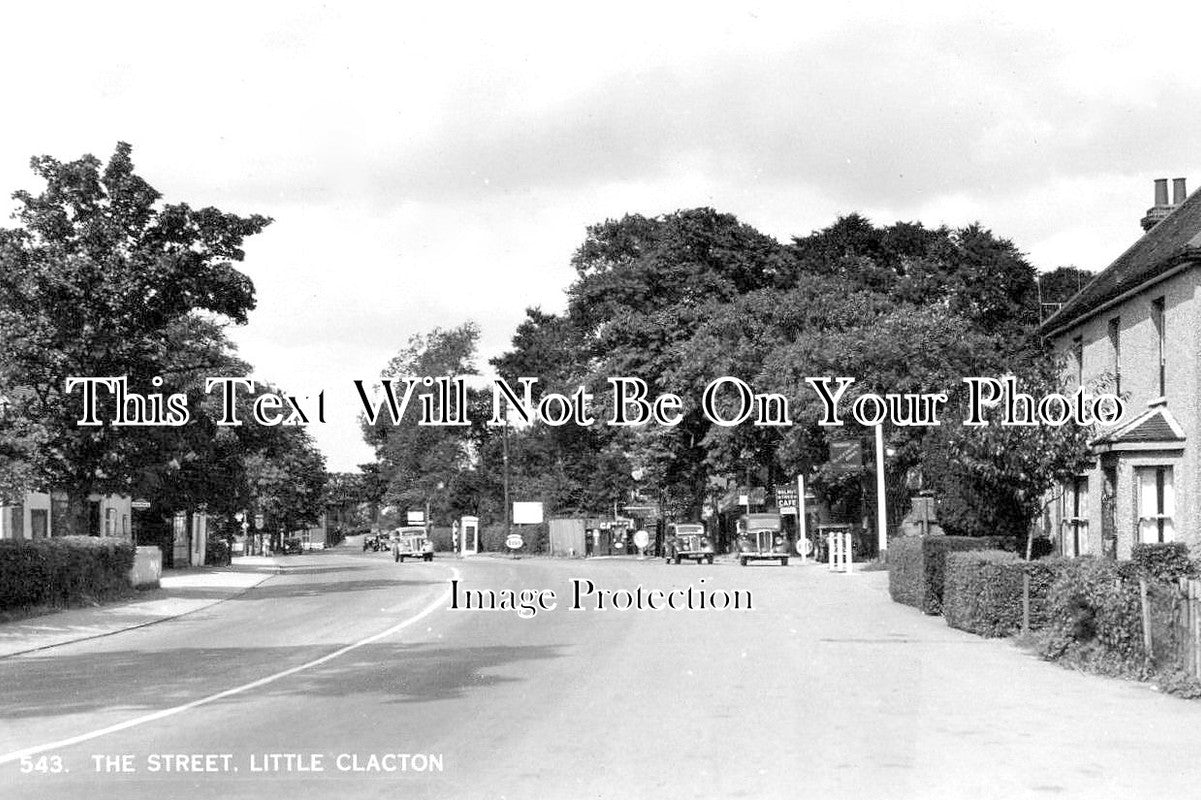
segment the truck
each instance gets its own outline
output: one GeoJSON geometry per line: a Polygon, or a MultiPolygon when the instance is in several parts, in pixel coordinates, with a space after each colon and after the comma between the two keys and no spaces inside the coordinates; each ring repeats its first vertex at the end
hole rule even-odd
{"type": "Polygon", "coordinates": [[[773,513],[752,513],[743,515],[739,522],[738,555],[740,565],[745,566],[752,560],[778,560],[781,566],[787,566],[789,555],[789,544],[786,536],[782,529],[780,515],[773,513]]]}
{"type": "Polygon", "coordinates": [[[706,534],[704,526],[698,523],[673,523],[669,527],[664,549],[666,563],[680,564],[682,560],[694,560],[699,564],[704,562],[713,563],[714,549],[712,542],[706,534]]]}

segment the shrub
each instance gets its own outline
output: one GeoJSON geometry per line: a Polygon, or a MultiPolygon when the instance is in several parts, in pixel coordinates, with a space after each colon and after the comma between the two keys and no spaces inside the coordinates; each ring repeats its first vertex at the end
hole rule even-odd
{"type": "Polygon", "coordinates": [[[920,608],[924,572],[922,560],[922,537],[914,536],[894,538],[889,544],[888,556],[889,588],[892,601],[920,608]]]}
{"type": "Polygon", "coordinates": [[[1197,577],[1197,566],[1190,558],[1188,547],[1179,541],[1170,543],[1136,544],[1132,550],[1132,560],[1138,573],[1145,577],[1172,582],[1181,577],[1197,577]]]}
{"type": "Polygon", "coordinates": [[[1013,545],[1010,537],[966,537],[937,535],[922,537],[901,537],[890,542],[889,563],[889,578],[890,594],[894,601],[912,605],[929,614],[940,614],[942,609],[945,563],[948,552],[996,549],[1006,544],[1013,545]]]}
{"type": "Polygon", "coordinates": [[[71,536],[32,540],[0,540],[0,609],[25,608],[38,605],[62,606],[117,596],[130,588],[129,575],[134,559],[135,547],[129,542],[105,538],[71,536]]]}
{"type": "Polygon", "coordinates": [[[988,637],[1008,636],[1020,631],[1023,618],[1023,581],[1028,578],[1030,609],[1030,630],[1037,630],[1049,624],[1050,611],[1046,597],[1063,560],[1023,561],[1013,553],[997,551],[951,553],[947,556],[943,613],[949,626],[988,637]]]}
{"type": "Polygon", "coordinates": [[[970,537],[948,536],[927,536],[922,540],[922,558],[923,578],[919,608],[927,614],[936,615],[942,613],[944,588],[946,558],[949,553],[968,550],[980,550],[999,549],[1003,543],[1012,544],[1010,537],[970,537]]]}
{"type": "Polygon", "coordinates": [[[1140,672],[1146,664],[1138,583],[1131,579],[1129,564],[1087,556],[1063,561],[1048,595],[1050,622],[1040,642],[1040,652],[1047,659],[1068,659],[1108,674],[1140,672]]]}
{"type": "MultiPolygon", "coordinates": [[[[547,552],[549,540],[548,526],[545,522],[537,525],[512,525],[511,533],[520,535],[523,540],[523,547],[516,551],[520,555],[547,552]]],[[[506,537],[505,528],[502,524],[484,526],[480,532],[480,550],[486,552],[507,553],[511,552],[505,543],[506,537]]]]}

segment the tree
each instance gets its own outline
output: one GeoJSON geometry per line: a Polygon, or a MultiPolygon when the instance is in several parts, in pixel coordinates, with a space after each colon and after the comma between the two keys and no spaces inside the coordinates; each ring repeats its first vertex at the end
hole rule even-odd
{"type": "Polygon", "coordinates": [[[45,431],[46,440],[39,472],[49,486],[65,489],[68,499],[67,527],[72,533],[84,531],[87,494],[128,491],[141,472],[148,428],[79,427],[80,396],[66,394],[66,377],[127,376],[131,387],[140,392],[152,391],[151,379],[166,372],[174,337],[190,315],[198,311],[241,324],[255,304],[252,281],[232,265],[244,259],[243,239],[261,231],[271,220],[259,215],[243,217],[210,208],[193,209],[186,204],[160,204],[160,193],[134,172],[130,145],[120,142],[106,166],[90,154],[67,164],[45,155],[32,160],[32,169],[47,185],[42,193],[16,192],[18,228],[0,230],[0,341],[5,341],[5,371],[13,385],[30,395],[25,413],[45,431]]]}
{"type": "MultiPolygon", "coordinates": [[[[364,417],[362,424],[365,439],[376,451],[380,478],[388,486],[382,498],[385,503],[404,507],[424,508],[427,503],[443,514],[448,507],[447,488],[470,463],[469,434],[463,427],[423,426],[416,423],[417,402],[414,398],[405,418],[395,425],[386,411],[372,424],[364,417]]],[[[380,377],[396,382],[408,378],[472,375],[476,373],[475,350],[480,331],[474,323],[468,322],[453,329],[436,328],[427,334],[412,336],[407,345],[389,363],[380,377]]]]}

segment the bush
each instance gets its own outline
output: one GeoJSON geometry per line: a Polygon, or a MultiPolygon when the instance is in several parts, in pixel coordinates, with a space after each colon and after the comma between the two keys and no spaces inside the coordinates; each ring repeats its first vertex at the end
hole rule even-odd
{"type": "Polygon", "coordinates": [[[134,561],[135,549],[133,543],[106,538],[72,536],[32,540],[0,540],[0,609],[26,608],[40,605],[63,606],[115,597],[130,589],[129,574],[134,561]]]}
{"type": "Polygon", "coordinates": [[[945,561],[948,553],[960,551],[997,549],[1014,541],[1008,537],[967,537],[938,535],[922,537],[901,537],[890,543],[889,562],[889,578],[890,594],[894,601],[912,605],[929,614],[936,615],[941,613],[943,604],[945,561]]]}
{"type": "Polygon", "coordinates": [[[230,541],[223,535],[211,535],[207,537],[205,553],[205,564],[209,566],[227,566],[231,563],[232,553],[232,547],[230,541]]]}
{"type": "Polygon", "coordinates": [[[947,558],[943,613],[949,626],[988,637],[1008,636],[1020,631],[1023,618],[1023,581],[1028,577],[1030,605],[1030,630],[1045,628],[1050,623],[1050,610],[1047,598],[1062,560],[1023,561],[1013,553],[996,551],[950,553],[947,558]]]}
{"type": "Polygon", "coordinates": [[[1044,657],[1053,660],[1066,659],[1108,674],[1139,674],[1146,664],[1138,583],[1132,577],[1131,562],[1119,562],[1087,556],[1064,561],[1048,593],[1050,623],[1040,638],[1040,651],[1044,657]]]}
{"type": "Polygon", "coordinates": [[[924,613],[935,615],[942,613],[946,559],[948,554],[958,551],[1000,549],[1003,543],[1013,544],[1009,537],[982,537],[930,536],[924,538],[922,545],[922,556],[923,578],[920,608],[924,613]]]}
{"type": "Polygon", "coordinates": [[[890,595],[893,601],[920,608],[924,573],[922,558],[922,536],[907,536],[894,539],[889,543],[887,559],[888,565],[890,595]]]}
{"type": "Polygon", "coordinates": [[[1181,577],[1197,577],[1197,566],[1190,558],[1188,547],[1179,541],[1171,543],[1135,544],[1132,550],[1132,560],[1138,573],[1142,576],[1170,582],[1174,582],[1181,577]]]}
{"type": "MultiPolygon", "coordinates": [[[[542,523],[535,525],[513,525],[511,532],[520,535],[523,540],[523,547],[514,552],[520,554],[544,553],[548,550],[549,536],[547,523],[542,523]]],[[[512,553],[505,544],[506,536],[504,524],[483,526],[480,532],[480,548],[482,552],[512,553]]]]}

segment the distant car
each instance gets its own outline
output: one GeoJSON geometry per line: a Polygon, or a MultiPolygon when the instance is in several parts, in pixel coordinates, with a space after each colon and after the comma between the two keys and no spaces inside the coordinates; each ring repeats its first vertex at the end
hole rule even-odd
{"type": "Polygon", "coordinates": [[[752,560],[778,560],[782,566],[787,566],[788,562],[789,547],[787,537],[782,530],[779,515],[770,513],[744,514],[743,521],[743,530],[738,539],[739,563],[744,567],[752,560]]]}
{"type": "Polygon", "coordinates": [[[378,532],[365,534],[362,541],[364,553],[369,549],[378,553],[381,549],[387,549],[388,545],[388,539],[386,535],[378,532]]]}
{"type": "Polygon", "coordinates": [[[391,535],[391,547],[395,562],[402,562],[407,558],[420,558],[427,562],[433,560],[434,554],[433,544],[427,537],[425,528],[420,526],[410,526],[396,529],[391,535]]]}
{"type": "Polygon", "coordinates": [[[303,550],[302,544],[300,538],[287,538],[283,540],[282,547],[282,554],[301,554],[303,550]]]}
{"type": "Polygon", "coordinates": [[[665,543],[665,562],[679,564],[683,560],[694,560],[699,564],[704,562],[713,563],[714,555],[714,548],[710,539],[706,536],[704,526],[700,524],[671,524],[665,543]]]}

